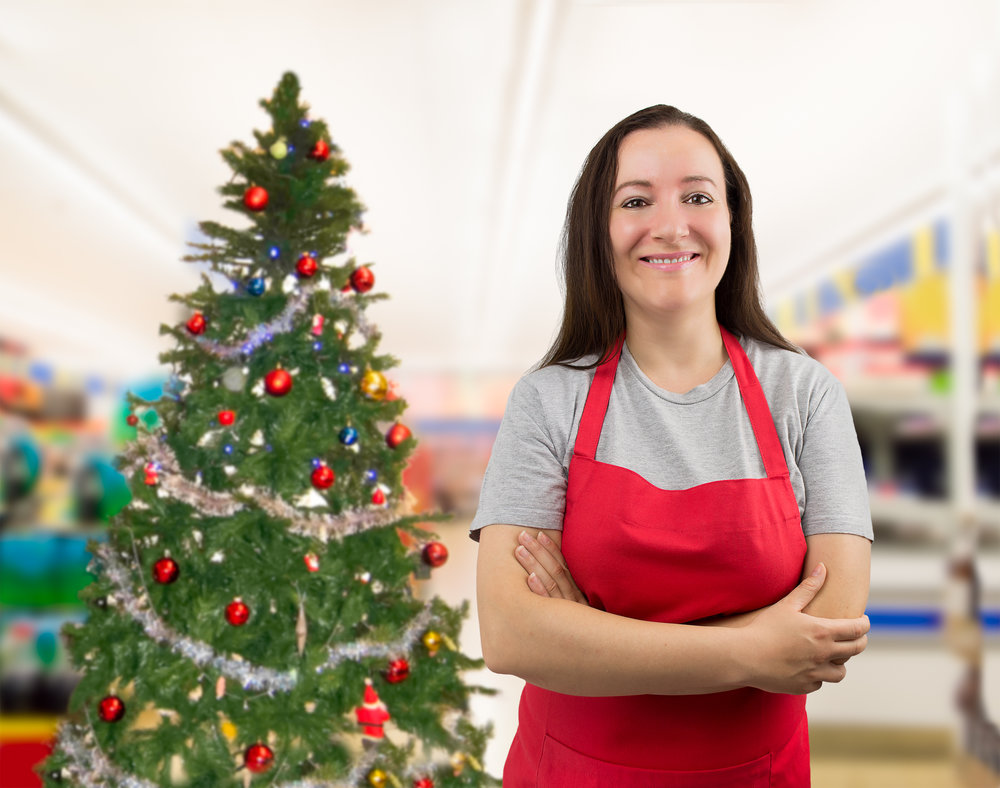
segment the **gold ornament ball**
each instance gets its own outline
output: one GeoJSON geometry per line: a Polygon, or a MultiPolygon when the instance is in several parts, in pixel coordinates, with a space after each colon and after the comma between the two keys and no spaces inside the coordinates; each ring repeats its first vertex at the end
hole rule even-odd
{"type": "Polygon", "coordinates": [[[287,145],[284,139],[279,139],[269,148],[270,155],[277,160],[281,160],[287,156],[287,145]]]}
{"type": "Polygon", "coordinates": [[[383,770],[375,768],[368,775],[368,782],[375,788],[384,788],[387,782],[387,775],[383,770]]]}
{"type": "Polygon", "coordinates": [[[361,379],[359,386],[362,392],[367,398],[379,401],[384,399],[388,390],[388,382],[386,378],[382,373],[373,370],[369,370],[364,373],[361,379]]]}
{"type": "Polygon", "coordinates": [[[442,642],[441,635],[435,631],[431,630],[426,632],[422,639],[423,643],[428,650],[431,656],[434,656],[438,651],[442,642]]]}

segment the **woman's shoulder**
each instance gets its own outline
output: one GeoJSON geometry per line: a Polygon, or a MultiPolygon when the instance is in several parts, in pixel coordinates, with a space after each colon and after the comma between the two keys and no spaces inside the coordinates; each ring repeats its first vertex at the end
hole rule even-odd
{"type": "Polygon", "coordinates": [[[545,395],[545,399],[555,394],[588,389],[596,371],[593,365],[597,359],[597,355],[583,357],[563,364],[555,364],[533,368],[522,376],[515,386],[514,392],[534,392],[545,395]]]}
{"type": "Polygon", "coordinates": [[[779,387],[792,390],[802,394],[821,394],[833,388],[841,388],[841,383],[825,366],[802,351],[794,352],[751,337],[744,337],[741,342],[761,384],[766,390],[770,387],[779,387]]]}

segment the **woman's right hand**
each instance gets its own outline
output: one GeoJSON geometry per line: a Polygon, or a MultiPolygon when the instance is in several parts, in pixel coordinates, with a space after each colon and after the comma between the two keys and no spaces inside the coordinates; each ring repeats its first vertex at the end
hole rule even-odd
{"type": "Polygon", "coordinates": [[[527,585],[536,595],[553,598],[561,598],[587,605],[588,601],[576,585],[569,571],[561,551],[561,532],[554,530],[552,539],[543,531],[537,531],[537,537],[533,537],[527,529],[518,535],[518,546],[515,550],[515,558],[527,574],[527,585]]]}
{"type": "Polygon", "coordinates": [[[847,619],[830,619],[813,616],[802,612],[821,588],[826,578],[826,566],[820,562],[813,572],[786,596],[771,606],[761,609],[753,620],[743,630],[748,640],[747,663],[750,673],[747,684],[769,692],[793,694],[806,694],[819,689],[824,682],[838,683],[846,676],[845,660],[863,651],[867,645],[870,623],[867,616],[847,619]]]}

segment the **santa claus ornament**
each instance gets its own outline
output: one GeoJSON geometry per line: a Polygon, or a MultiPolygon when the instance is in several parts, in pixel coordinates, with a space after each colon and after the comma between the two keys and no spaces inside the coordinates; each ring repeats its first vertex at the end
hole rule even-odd
{"type": "Polygon", "coordinates": [[[380,701],[379,697],[372,684],[371,679],[365,678],[364,703],[355,709],[357,720],[362,729],[363,735],[373,738],[380,739],[384,737],[384,723],[391,718],[387,710],[385,704],[380,701]]]}

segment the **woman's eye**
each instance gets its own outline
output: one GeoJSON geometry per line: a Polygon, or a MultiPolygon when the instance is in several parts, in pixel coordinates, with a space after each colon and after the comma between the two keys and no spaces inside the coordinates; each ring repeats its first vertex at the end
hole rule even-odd
{"type": "Polygon", "coordinates": [[[647,204],[643,198],[635,197],[627,200],[623,203],[622,208],[636,208],[641,206],[647,204]]]}
{"type": "Polygon", "coordinates": [[[703,205],[711,203],[713,201],[709,196],[702,193],[696,193],[687,198],[687,201],[691,202],[697,205],[703,205]]]}

